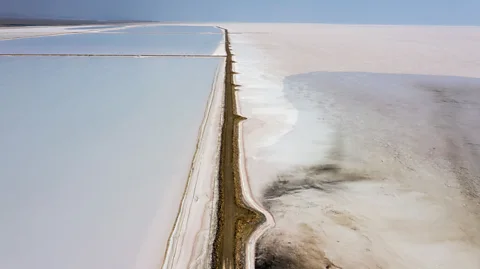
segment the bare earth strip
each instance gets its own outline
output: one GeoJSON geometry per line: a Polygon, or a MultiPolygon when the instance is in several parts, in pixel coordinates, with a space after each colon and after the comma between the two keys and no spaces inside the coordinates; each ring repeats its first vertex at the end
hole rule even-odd
{"type": "Polygon", "coordinates": [[[217,210],[217,224],[212,257],[212,268],[245,268],[246,243],[256,227],[265,220],[263,215],[253,209],[249,202],[249,200],[244,197],[250,195],[249,192],[245,193],[243,187],[245,183],[241,173],[239,158],[241,149],[239,143],[239,124],[244,118],[237,114],[236,89],[234,82],[234,76],[233,63],[228,30],[225,30],[225,45],[226,57],[225,80],[224,118],[222,129],[218,183],[219,196],[217,210]]]}

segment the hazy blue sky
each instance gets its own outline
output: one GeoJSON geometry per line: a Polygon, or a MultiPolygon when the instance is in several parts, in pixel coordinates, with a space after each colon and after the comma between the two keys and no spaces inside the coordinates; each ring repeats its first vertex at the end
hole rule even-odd
{"type": "Polygon", "coordinates": [[[232,0],[84,0],[0,0],[0,14],[4,15],[10,13],[34,16],[61,17],[69,17],[91,19],[132,19],[166,21],[276,21],[299,22],[348,23],[410,24],[480,25],[480,1],[476,0],[406,0],[402,1],[384,0],[232,0]]]}

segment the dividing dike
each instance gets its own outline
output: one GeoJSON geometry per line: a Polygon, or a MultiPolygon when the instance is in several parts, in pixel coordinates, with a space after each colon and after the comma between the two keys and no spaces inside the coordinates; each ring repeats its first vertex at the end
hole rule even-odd
{"type": "Polygon", "coordinates": [[[226,58],[225,71],[224,118],[221,139],[219,172],[218,181],[217,228],[214,241],[212,256],[211,267],[215,269],[236,269],[245,268],[246,264],[246,243],[253,232],[259,225],[265,221],[265,216],[252,208],[246,204],[242,190],[242,185],[239,166],[239,122],[246,119],[236,113],[236,99],[234,79],[233,63],[228,30],[222,29],[224,31],[226,58]]]}

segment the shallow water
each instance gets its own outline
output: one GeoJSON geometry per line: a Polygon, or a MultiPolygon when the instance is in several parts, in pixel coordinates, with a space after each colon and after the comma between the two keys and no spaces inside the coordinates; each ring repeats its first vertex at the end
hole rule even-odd
{"type": "Polygon", "coordinates": [[[73,34],[22,39],[6,40],[0,41],[0,53],[5,54],[105,54],[128,55],[156,54],[161,55],[211,55],[222,40],[222,35],[177,34],[179,35],[157,35],[118,33],[87,33],[83,34],[73,34]]]}
{"type": "Polygon", "coordinates": [[[194,26],[172,25],[163,25],[159,26],[153,26],[137,27],[120,29],[114,31],[119,31],[127,33],[142,34],[168,34],[177,33],[194,34],[211,33],[222,34],[221,30],[215,27],[207,26],[194,26]]]}
{"type": "Polygon", "coordinates": [[[153,253],[153,260],[143,262],[155,267],[162,262],[167,240],[175,219],[195,149],[197,136],[219,59],[207,58],[140,58],[64,57],[0,57],[0,212],[0,268],[21,268],[39,267],[55,269],[73,268],[135,268],[137,260],[153,253]]]}
{"type": "Polygon", "coordinates": [[[111,25],[97,26],[93,26],[95,25],[89,26],[88,25],[86,26],[68,27],[67,29],[70,30],[102,30],[106,29],[115,28],[119,27],[119,25],[111,25]]]}

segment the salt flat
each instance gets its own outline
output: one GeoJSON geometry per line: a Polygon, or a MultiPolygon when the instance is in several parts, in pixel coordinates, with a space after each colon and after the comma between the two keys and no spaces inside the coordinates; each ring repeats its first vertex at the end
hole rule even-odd
{"type": "MultiPolygon", "coordinates": [[[[480,86],[480,27],[322,25],[318,24],[218,24],[229,31],[234,61],[238,113],[246,118],[240,125],[240,165],[247,202],[264,213],[268,220],[250,240],[249,249],[257,252],[247,257],[249,268],[450,268],[480,268],[479,178],[480,86]]],[[[223,44],[217,29],[201,27],[194,43],[175,46],[190,39],[194,27],[186,25],[169,28],[161,24],[143,28],[43,27],[0,30],[0,39],[18,39],[0,43],[10,53],[87,53],[201,53],[206,59],[64,57],[0,56],[1,115],[1,183],[3,211],[0,250],[0,260],[6,268],[30,268],[35,265],[63,268],[111,268],[206,268],[210,265],[212,239],[215,231],[216,186],[223,91],[224,58],[207,59],[211,56],[225,56],[223,44]],[[38,40],[28,37],[62,35],[38,40]],[[171,42],[163,36],[177,36],[176,42],[171,42]],[[52,48],[48,40],[62,40],[52,48]],[[89,40],[92,35],[103,40],[89,40]]]]}
{"type": "Polygon", "coordinates": [[[239,113],[248,119],[242,123],[246,171],[253,198],[269,212],[269,223],[259,231],[269,228],[257,243],[255,268],[264,268],[354,268],[480,268],[479,178],[480,60],[480,27],[319,25],[311,24],[222,24],[230,33],[235,64],[239,113]]]}

